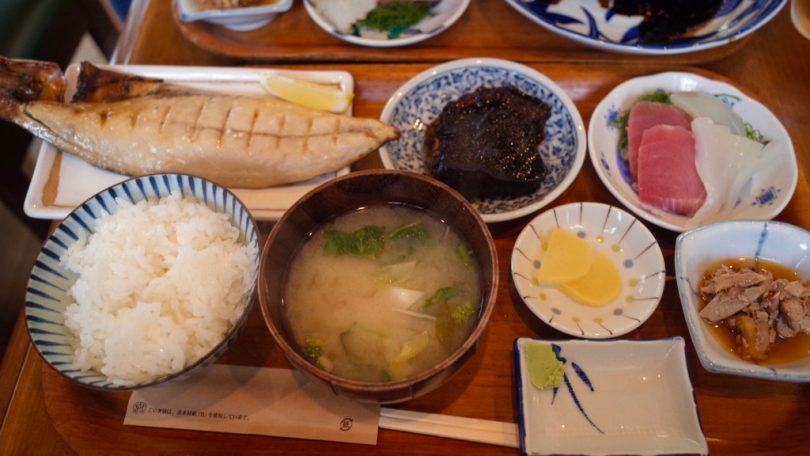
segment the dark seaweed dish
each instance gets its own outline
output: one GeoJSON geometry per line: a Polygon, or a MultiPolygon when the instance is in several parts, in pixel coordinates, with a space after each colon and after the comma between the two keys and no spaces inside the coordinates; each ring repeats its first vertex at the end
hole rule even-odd
{"type": "Polygon", "coordinates": [[[467,198],[504,196],[513,197],[532,193],[539,188],[547,172],[539,151],[539,145],[543,142],[545,126],[550,114],[549,105],[512,87],[480,88],[448,104],[427,129],[424,143],[426,167],[429,174],[454,188],[467,198]]]}

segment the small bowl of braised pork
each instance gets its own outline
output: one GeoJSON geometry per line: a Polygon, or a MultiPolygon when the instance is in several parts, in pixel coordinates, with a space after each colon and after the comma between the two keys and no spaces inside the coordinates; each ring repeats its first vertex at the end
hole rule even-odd
{"type": "Polygon", "coordinates": [[[810,283],[807,279],[810,275],[810,231],[782,222],[744,220],[715,223],[680,235],[676,240],[675,271],[684,315],[696,350],[703,367],[713,372],[792,382],[810,382],[810,283]]]}
{"type": "Polygon", "coordinates": [[[452,187],[468,199],[488,223],[506,221],[530,214],[546,206],[570,186],[583,164],[586,149],[585,128],[576,106],[560,87],[544,75],[529,67],[508,61],[488,58],[472,58],[448,62],[429,69],[408,81],[388,100],[380,119],[402,131],[400,138],[380,148],[381,158],[386,168],[429,175],[452,187]]]}

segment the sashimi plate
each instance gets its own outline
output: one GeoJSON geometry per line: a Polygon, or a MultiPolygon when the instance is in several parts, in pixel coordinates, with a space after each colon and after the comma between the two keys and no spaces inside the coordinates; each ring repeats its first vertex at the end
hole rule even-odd
{"type": "Polygon", "coordinates": [[[519,443],[522,455],[556,454],[561,455],[709,454],[707,444],[701,428],[697,405],[687,369],[684,339],[678,337],[669,339],[634,341],[539,340],[520,338],[514,342],[514,359],[518,412],[519,443]],[[532,384],[525,353],[532,344],[549,345],[563,367],[563,383],[557,388],[539,389],[532,384]]]}
{"type": "MultiPolygon", "coordinates": [[[[111,186],[129,179],[126,175],[119,174],[96,167],[79,158],[67,153],[62,153],[48,143],[42,143],[24,204],[25,213],[32,218],[51,219],[62,219],[91,196],[111,186]]],[[[334,85],[344,92],[353,93],[354,82],[350,73],[341,71],[302,71],[242,68],[161,66],[104,66],[99,67],[150,77],[160,78],[169,83],[190,87],[195,89],[237,94],[264,95],[259,82],[271,75],[281,74],[318,83],[334,85]]],[[[260,189],[230,189],[245,205],[256,220],[278,220],[287,208],[310,190],[326,180],[350,172],[348,167],[307,181],[260,189]]],[[[71,99],[74,92],[80,66],[74,63],[66,71],[66,99],[71,99]]],[[[351,107],[346,114],[351,114],[351,107]]]]}
{"type": "Polygon", "coordinates": [[[303,3],[311,19],[325,31],[335,37],[353,44],[364,46],[381,48],[405,46],[426,40],[443,32],[455,23],[464,13],[469,6],[470,0],[440,0],[431,10],[432,14],[416,24],[403,31],[395,37],[383,32],[363,30],[352,33],[347,33],[340,30],[313,4],[312,0],[304,0],[303,3]]]}
{"type": "Polygon", "coordinates": [[[568,188],[577,176],[585,159],[586,140],[584,125],[575,104],[560,87],[544,75],[529,67],[506,60],[487,58],[471,58],[452,61],[431,68],[415,76],[396,91],[386,103],[380,118],[384,122],[397,128],[402,134],[399,138],[380,147],[380,155],[385,168],[426,174],[423,148],[426,129],[439,115],[447,104],[482,87],[513,87],[544,102],[550,107],[551,115],[546,123],[543,142],[538,148],[546,168],[546,176],[538,189],[533,193],[517,197],[475,198],[472,202],[486,223],[500,222],[525,216],[546,206],[568,188]]]}
{"type": "Polygon", "coordinates": [[[642,325],[656,309],[663,293],[665,282],[665,267],[661,249],[651,232],[633,216],[622,209],[600,203],[584,202],[567,204],[545,211],[530,221],[517,237],[511,258],[511,273],[516,289],[529,310],[551,327],[572,336],[593,339],[605,339],[627,334],[642,325]],[[538,283],[536,278],[542,264],[549,234],[553,228],[561,228],[573,233],[590,244],[593,249],[607,255],[615,265],[621,278],[621,291],[614,299],[602,306],[591,306],[579,303],[555,287],[538,283]]]}
{"type": "Polygon", "coordinates": [[[795,190],[798,179],[798,171],[794,149],[789,135],[776,116],[763,105],[730,84],[683,72],[667,72],[654,75],[635,78],[618,85],[598,104],[591,117],[588,130],[589,155],[596,172],[604,184],[619,201],[638,216],[656,225],[677,232],[687,231],[709,223],[733,219],[746,219],[769,220],[779,214],[789,202],[795,190]],[[743,121],[759,133],[767,144],[776,141],[772,165],[761,171],[754,173],[737,197],[734,209],[696,219],[692,217],[668,212],[642,204],[632,181],[627,161],[621,157],[619,143],[620,132],[613,122],[642,95],[657,91],[702,91],[711,94],[722,101],[741,117],[743,121]]]}
{"type": "Polygon", "coordinates": [[[599,0],[564,0],[554,3],[542,0],[505,0],[515,9],[533,22],[557,34],[598,49],[631,54],[666,55],[696,52],[725,45],[749,35],[772,19],[788,1],[786,0],[725,0],[713,18],[697,26],[687,35],[662,43],[645,43],[640,41],[638,27],[642,19],[640,16],[626,16],[615,14],[601,5],[599,0]]]}

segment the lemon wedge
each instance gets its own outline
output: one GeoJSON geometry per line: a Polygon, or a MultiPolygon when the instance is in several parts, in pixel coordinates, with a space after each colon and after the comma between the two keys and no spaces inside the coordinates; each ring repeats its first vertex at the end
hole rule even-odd
{"type": "Polygon", "coordinates": [[[337,113],[345,113],[351,105],[354,95],[342,91],[336,87],[324,85],[279,75],[274,75],[263,79],[260,83],[262,88],[271,95],[304,107],[337,113]]]}
{"type": "Polygon", "coordinates": [[[586,275],[592,267],[593,261],[593,250],[588,243],[569,231],[558,228],[554,228],[551,232],[546,253],[542,256],[541,265],[536,279],[543,284],[558,284],[573,281],[586,275]]]}
{"type": "Polygon", "coordinates": [[[600,306],[610,303],[621,291],[621,277],[613,261],[606,254],[599,252],[596,256],[590,269],[584,276],[573,281],[557,284],[558,288],[570,297],[580,303],[593,306],[600,306]]]}

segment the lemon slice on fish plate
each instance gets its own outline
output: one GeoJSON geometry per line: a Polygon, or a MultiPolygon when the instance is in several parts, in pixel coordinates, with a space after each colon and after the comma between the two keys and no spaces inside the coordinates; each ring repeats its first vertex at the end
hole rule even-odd
{"type": "Polygon", "coordinates": [[[334,86],[329,86],[278,75],[274,75],[261,80],[261,87],[271,95],[304,107],[338,113],[345,113],[352,103],[353,95],[342,91],[334,86]]]}

